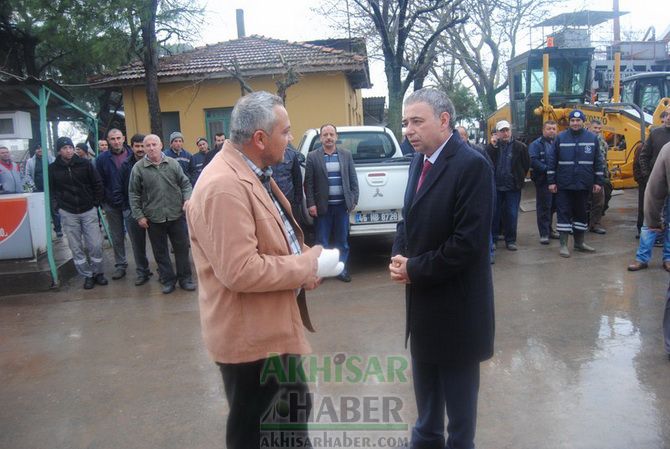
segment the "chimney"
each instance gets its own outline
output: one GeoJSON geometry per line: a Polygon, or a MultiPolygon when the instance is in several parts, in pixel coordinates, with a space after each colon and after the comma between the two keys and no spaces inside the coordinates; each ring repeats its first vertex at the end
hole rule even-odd
{"type": "Polygon", "coordinates": [[[245,37],[244,15],[244,10],[242,9],[236,9],[237,32],[239,38],[245,37]]]}

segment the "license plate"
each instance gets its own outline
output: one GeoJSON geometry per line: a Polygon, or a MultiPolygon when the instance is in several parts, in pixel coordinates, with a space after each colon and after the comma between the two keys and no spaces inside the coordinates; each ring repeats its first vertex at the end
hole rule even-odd
{"type": "Polygon", "coordinates": [[[374,211],[362,213],[357,211],[354,218],[354,222],[357,224],[364,223],[382,223],[395,222],[399,221],[399,214],[397,210],[386,210],[382,211],[374,211]]]}

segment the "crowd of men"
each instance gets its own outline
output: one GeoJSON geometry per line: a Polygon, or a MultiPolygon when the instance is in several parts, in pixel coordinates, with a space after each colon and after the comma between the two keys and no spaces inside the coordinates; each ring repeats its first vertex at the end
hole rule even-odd
{"type": "MultiPolygon", "coordinates": [[[[607,234],[601,220],[607,209],[613,190],[607,163],[607,143],[602,133],[603,123],[596,118],[587,123],[582,111],[575,109],[569,115],[569,127],[561,133],[557,133],[557,123],[551,119],[543,123],[542,134],[527,147],[512,136],[510,123],[504,120],[498,122],[485,151],[494,167],[496,194],[492,230],[491,264],[495,262],[495,251],[499,237],[503,237],[507,250],[517,251],[516,234],[521,190],[528,170],[535,187],[536,217],[540,245],[549,245],[552,238],[560,241],[560,257],[570,257],[569,239],[572,235],[574,251],[595,252],[594,248],[585,242],[585,233],[607,234]],[[555,227],[552,222],[554,213],[557,217],[555,227]]],[[[662,229],[651,229],[644,224],[644,199],[646,184],[662,147],[670,141],[670,108],[661,114],[663,125],[652,129],[648,138],[636,154],[635,178],[639,185],[638,230],[639,245],[635,262],[628,266],[629,272],[647,269],[653,246],[663,246],[663,268],[670,273],[670,239],[666,236],[667,226],[662,229]]]]}
{"type": "MultiPolygon", "coordinates": [[[[96,285],[107,285],[102,255],[103,229],[108,233],[114,253],[114,269],[111,276],[114,281],[125,277],[128,264],[126,253],[126,233],[129,238],[136,268],[135,286],[143,285],[153,276],[147,256],[146,241],[148,235],[156,263],[163,293],[168,294],[175,290],[177,284],[185,290],[194,291],[196,287],[192,277],[187,229],[183,209],[201,172],[223,145],[225,138],[224,133],[216,133],[216,146],[211,151],[207,139],[199,138],[196,142],[199,151],[194,155],[183,149],[183,135],[179,132],[173,132],[170,137],[170,147],[164,151],[159,136],[135,134],[128,145],[122,131],[110,128],[105,138],[98,141],[98,155],[85,143],[74,144],[69,137],[58,137],[55,146],[55,157],[48,153],[49,189],[54,229],[58,238],[66,235],[76,269],[84,279],[84,289],[92,289],[96,285]],[[175,268],[172,263],[170,253],[174,252],[175,268]]],[[[0,146],[0,183],[3,193],[18,193],[28,191],[44,192],[43,150],[38,144],[22,170],[11,159],[9,149],[0,146]]]]}
{"type": "MultiPolygon", "coordinates": [[[[348,254],[348,216],[358,203],[358,187],[351,152],[337,146],[337,127],[327,123],[320,127],[321,147],[307,156],[303,186],[299,156],[289,145],[291,137],[290,119],[281,99],[267,92],[255,92],[241,98],[232,110],[230,140],[218,134],[213,151],[204,137],[197,140],[198,153],[185,151],[183,134],[173,131],[165,150],[159,135],[133,135],[128,146],[122,131],[112,128],[98,144],[99,155],[91,159],[87,145],[76,147],[68,136],[57,139],[56,156],[49,164],[48,180],[54,219],[58,216],[86,290],[109,283],[104,274],[99,208],[103,209],[114,252],[113,280],[125,278],[128,265],[124,236],[128,233],[136,268],[136,285],[146,284],[152,275],[145,250],[148,235],[165,295],[174,291],[177,284],[186,291],[195,290],[190,260],[191,248],[198,281],[201,320],[206,347],[220,370],[229,407],[226,444],[231,449],[259,447],[261,418],[276,400],[285,398],[303,405],[293,435],[303,436],[311,405],[308,386],[300,376],[287,382],[261,373],[268,364],[278,364],[285,369],[300,369],[300,356],[311,351],[303,327],[312,330],[304,292],[320,287],[325,246],[338,247],[345,268],[348,254]],[[304,186],[307,211],[315,220],[317,245],[307,247],[299,221],[304,186]],[[169,242],[176,261],[173,266],[169,242]]],[[[492,356],[494,335],[493,290],[491,267],[496,243],[501,233],[508,251],[517,251],[517,223],[522,189],[529,169],[536,189],[538,243],[548,245],[553,237],[560,241],[560,257],[570,257],[569,237],[576,251],[595,252],[585,241],[586,232],[607,233],[600,223],[611,192],[601,123],[592,119],[588,131],[583,112],[576,109],[569,114],[569,128],[558,134],[556,121],[545,121],[541,136],[528,146],[514,138],[509,121],[499,120],[490,142],[482,149],[469,144],[465,130],[454,127],[455,110],[448,96],[434,89],[420,89],[405,99],[403,118],[408,143],[417,154],[410,164],[402,214],[388,266],[390,279],[406,288],[407,313],[405,335],[409,341],[418,418],[412,432],[412,447],[474,447],[481,362],[492,356]],[[551,224],[554,211],[557,215],[555,231],[551,224]],[[445,431],[445,413],[450,423],[445,431]]],[[[659,236],[670,237],[667,227],[670,205],[670,108],[663,114],[664,126],[654,130],[637,157],[644,209],[637,263],[628,270],[646,269],[648,245],[659,236]]],[[[7,149],[0,146],[0,182],[5,190],[21,191],[23,180],[7,149]]],[[[40,148],[26,165],[26,172],[37,189],[45,189],[40,148]]],[[[664,320],[666,350],[670,353],[670,288],[664,320]]],[[[351,280],[346,268],[338,277],[344,282],[351,280]]],[[[669,261],[664,251],[664,268],[670,272],[669,261]]]]}

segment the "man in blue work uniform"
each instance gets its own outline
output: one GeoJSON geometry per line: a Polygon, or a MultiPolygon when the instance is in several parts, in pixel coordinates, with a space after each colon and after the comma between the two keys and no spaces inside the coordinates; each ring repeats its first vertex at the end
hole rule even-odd
{"type": "Polygon", "coordinates": [[[196,168],[190,152],[184,149],[184,139],[182,133],[178,131],[176,131],[170,134],[170,147],[163,152],[167,156],[177,160],[184,173],[192,184],[193,184],[195,180],[196,168]]]}
{"type": "Polygon", "coordinates": [[[569,129],[560,133],[556,139],[553,152],[548,155],[547,162],[548,167],[547,174],[549,189],[552,193],[557,193],[556,199],[557,211],[557,229],[560,235],[560,256],[565,257],[570,257],[568,246],[569,233],[572,229],[574,235],[574,250],[593,253],[595,249],[584,243],[584,235],[588,228],[587,205],[590,192],[600,193],[604,180],[604,162],[600,152],[598,139],[596,135],[584,129],[584,115],[582,111],[575,109],[569,113],[569,129]]]}
{"type": "Polygon", "coordinates": [[[536,195],[536,205],[537,225],[540,237],[540,243],[548,246],[550,238],[558,238],[558,235],[553,231],[551,226],[553,213],[555,209],[555,195],[548,190],[547,173],[547,157],[548,153],[552,152],[554,147],[554,140],[557,134],[557,123],[553,120],[547,120],[543,126],[543,135],[532,142],[529,147],[529,151],[531,167],[531,178],[535,185],[536,195]]]}

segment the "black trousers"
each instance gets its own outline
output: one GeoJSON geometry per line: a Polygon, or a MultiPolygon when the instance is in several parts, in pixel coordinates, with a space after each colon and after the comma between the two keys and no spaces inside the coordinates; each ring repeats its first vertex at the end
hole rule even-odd
{"type": "Polygon", "coordinates": [[[458,365],[443,365],[421,362],[413,358],[412,365],[414,388],[416,398],[418,417],[412,432],[411,449],[474,449],[480,373],[480,362],[471,362],[458,365]],[[448,420],[446,444],[444,424],[445,418],[445,409],[448,420]]]}
{"type": "Polygon", "coordinates": [[[557,230],[560,232],[569,232],[572,230],[576,233],[588,231],[588,206],[589,190],[559,190],[556,195],[557,221],[557,230]]]}
{"type": "Polygon", "coordinates": [[[289,355],[285,354],[247,363],[231,364],[218,363],[222,376],[226,395],[230,410],[227,421],[226,442],[226,449],[257,449],[262,446],[287,448],[300,447],[312,447],[304,444],[308,435],[307,424],[312,407],[312,402],[308,387],[304,380],[304,374],[299,355],[289,355]]]}
{"type": "Polygon", "coordinates": [[[150,222],[148,232],[155,260],[157,264],[160,277],[161,284],[174,284],[179,280],[180,282],[192,280],[192,272],[189,257],[189,239],[186,230],[185,218],[183,216],[176,220],[160,223],[150,222]],[[174,250],[176,269],[176,275],[173,268],[168,247],[168,237],[174,250]]]}

